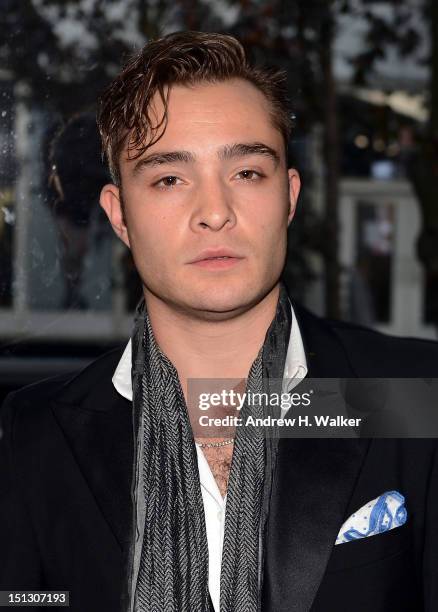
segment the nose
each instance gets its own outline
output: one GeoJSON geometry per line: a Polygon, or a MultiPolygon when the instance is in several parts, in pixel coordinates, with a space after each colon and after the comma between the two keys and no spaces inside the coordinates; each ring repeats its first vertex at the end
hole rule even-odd
{"type": "Polygon", "coordinates": [[[230,229],[236,225],[236,219],[231,193],[219,179],[215,180],[211,178],[199,186],[196,196],[196,200],[191,219],[191,228],[196,232],[209,230],[217,232],[224,228],[230,229]]]}

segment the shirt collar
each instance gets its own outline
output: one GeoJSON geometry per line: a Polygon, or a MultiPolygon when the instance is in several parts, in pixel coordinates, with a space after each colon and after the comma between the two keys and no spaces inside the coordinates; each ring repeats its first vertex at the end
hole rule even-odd
{"type": "MultiPolygon", "coordinates": [[[[285,364],[283,377],[286,381],[286,390],[290,391],[300,380],[306,376],[308,369],[304,348],[300,331],[292,304],[290,303],[292,318],[291,330],[285,364]]],[[[114,386],[121,395],[132,402],[132,382],[131,375],[132,351],[131,340],[129,340],[115,371],[112,380],[114,386]]]]}

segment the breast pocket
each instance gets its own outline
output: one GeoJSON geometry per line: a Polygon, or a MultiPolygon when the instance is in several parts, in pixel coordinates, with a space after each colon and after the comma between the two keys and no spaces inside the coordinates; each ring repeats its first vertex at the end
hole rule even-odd
{"type": "Polygon", "coordinates": [[[326,573],[332,573],[346,569],[368,564],[398,555],[409,549],[412,544],[411,523],[408,519],[404,524],[400,526],[379,534],[362,538],[334,546],[326,569],[326,573]]]}
{"type": "Polygon", "coordinates": [[[334,546],[314,602],[310,612],[326,612],[331,609],[340,612],[394,612],[416,612],[423,610],[421,593],[417,582],[412,549],[412,528],[409,519],[404,525],[382,533],[334,546]]]}

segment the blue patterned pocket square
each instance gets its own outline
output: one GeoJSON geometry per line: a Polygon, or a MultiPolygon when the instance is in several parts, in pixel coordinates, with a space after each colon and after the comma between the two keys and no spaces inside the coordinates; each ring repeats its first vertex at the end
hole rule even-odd
{"type": "Polygon", "coordinates": [[[405,499],[403,495],[396,491],[387,491],[363,506],[353,514],[345,521],[340,530],[337,538],[335,544],[340,544],[361,538],[372,536],[400,526],[406,522],[407,516],[407,512],[404,505],[405,499]]]}

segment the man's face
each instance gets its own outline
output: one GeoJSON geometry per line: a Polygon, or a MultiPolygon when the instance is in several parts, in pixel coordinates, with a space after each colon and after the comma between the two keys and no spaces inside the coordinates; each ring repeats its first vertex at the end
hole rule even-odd
{"type": "MultiPolygon", "coordinates": [[[[102,190],[101,201],[117,234],[132,251],[135,264],[142,279],[146,298],[149,292],[175,308],[202,318],[221,319],[235,315],[253,306],[269,293],[277,283],[285,261],[287,228],[292,219],[299,190],[299,178],[296,170],[287,170],[282,134],[272,125],[267,99],[252,84],[237,79],[218,84],[203,84],[193,87],[175,86],[170,89],[167,127],[162,138],[136,160],[126,160],[126,149],[121,157],[120,168],[126,225],[123,221],[119,190],[112,184],[102,190]],[[223,251],[228,259],[210,259],[223,251]]],[[[158,118],[162,117],[163,108],[158,96],[151,102],[158,118]]]]}

